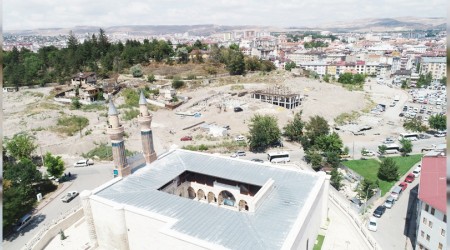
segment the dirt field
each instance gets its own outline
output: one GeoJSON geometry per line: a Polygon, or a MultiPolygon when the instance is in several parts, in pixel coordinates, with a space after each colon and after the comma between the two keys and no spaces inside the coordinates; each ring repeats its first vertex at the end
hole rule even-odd
{"type": "MultiPolygon", "coordinates": [[[[335,117],[344,112],[361,111],[369,104],[368,95],[373,101],[387,103],[388,98],[403,91],[375,84],[368,84],[363,91],[349,91],[339,86],[301,77],[293,77],[287,72],[275,72],[269,75],[261,75],[255,74],[244,77],[231,77],[223,79],[214,79],[210,85],[191,90],[187,89],[178,92],[178,96],[188,96],[192,98],[185,104],[173,111],[161,109],[153,113],[152,127],[154,132],[156,150],[160,152],[167,150],[174,145],[180,147],[191,144],[213,144],[218,143],[224,139],[208,137],[198,126],[188,130],[182,130],[187,126],[202,122],[219,126],[230,125],[229,135],[233,138],[238,135],[245,135],[248,131],[248,122],[255,113],[275,115],[278,119],[278,123],[281,129],[293,116],[293,112],[303,111],[303,117],[306,121],[310,116],[317,115],[324,116],[332,125],[335,117]],[[251,91],[259,89],[264,89],[275,84],[283,84],[289,87],[294,92],[306,96],[301,105],[293,110],[289,110],[250,98],[250,94],[240,97],[229,95],[233,86],[242,85],[242,91],[251,91]],[[176,112],[201,113],[201,117],[185,116],[176,115],[176,112]],[[193,104],[212,95],[217,95],[213,98],[194,107],[193,104]],[[180,141],[181,136],[190,135],[194,137],[194,141],[180,141]],[[236,113],[232,111],[234,106],[242,106],[243,112],[236,113]],[[218,104],[227,105],[226,112],[217,108],[218,104]]],[[[3,94],[4,122],[4,136],[10,137],[16,133],[23,131],[27,131],[35,136],[43,153],[48,151],[61,156],[69,165],[79,159],[81,154],[87,152],[99,143],[109,143],[109,139],[106,133],[106,104],[104,110],[88,112],[77,110],[70,110],[68,106],[56,103],[49,96],[51,88],[38,88],[3,94]],[[83,136],[76,134],[72,136],[57,134],[54,129],[58,118],[65,115],[80,115],[89,119],[89,126],[83,130],[83,136]],[[92,130],[92,134],[84,135],[86,130],[92,130]]],[[[141,151],[141,141],[139,135],[139,127],[136,119],[129,121],[122,121],[128,135],[126,139],[126,148],[133,151],[141,151]]],[[[362,123],[369,123],[380,124],[385,120],[368,114],[366,118],[362,117],[362,123]]],[[[387,134],[392,133],[392,128],[380,126],[374,133],[387,134]]],[[[344,141],[355,140],[353,135],[342,133],[344,141]]],[[[116,106],[120,105],[124,100],[120,97],[115,97],[116,106]]],[[[373,140],[372,136],[357,137],[358,140],[373,140]]],[[[398,124],[398,118],[393,114],[391,118],[398,124]]]]}

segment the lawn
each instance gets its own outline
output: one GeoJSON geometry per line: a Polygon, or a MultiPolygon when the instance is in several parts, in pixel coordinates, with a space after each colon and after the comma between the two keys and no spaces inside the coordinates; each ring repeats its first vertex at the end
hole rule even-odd
{"type": "MultiPolygon", "coordinates": [[[[378,180],[382,196],[392,188],[396,181],[389,182],[378,179],[377,175],[380,164],[379,160],[371,159],[365,160],[353,160],[342,162],[342,164],[348,167],[356,172],[365,178],[374,182],[378,180]]],[[[422,156],[421,153],[417,155],[412,155],[404,157],[400,156],[392,157],[392,158],[396,163],[399,167],[399,175],[402,176],[409,171],[412,166],[421,160],[422,156]]]]}
{"type": "Polygon", "coordinates": [[[317,238],[317,244],[315,244],[313,250],[321,250],[322,246],[325,236],[323,235],[318,235],[317,238]]]}

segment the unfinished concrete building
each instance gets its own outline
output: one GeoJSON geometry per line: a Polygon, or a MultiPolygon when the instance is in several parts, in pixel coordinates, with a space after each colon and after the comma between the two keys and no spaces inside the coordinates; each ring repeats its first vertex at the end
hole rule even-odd
{"type": "Polygon", "coordinates": [[[292,109],[300,105],[302,97],[298,94],[293,93],[288,87],[282,86],[277,86],[266,88],[268,89],[254,91],[251,96],[256,99],[276,105],[284,107],[288,109],[292,109]]]}

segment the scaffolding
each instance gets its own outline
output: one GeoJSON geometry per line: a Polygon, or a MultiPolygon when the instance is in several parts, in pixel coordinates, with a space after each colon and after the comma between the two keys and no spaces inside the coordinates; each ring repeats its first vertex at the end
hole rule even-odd
{"type": "Polygon", "coordinates": [[[288,109],[292,109],[300,105],[302,98],[299,94],[293,93],[288,87],[284,86],[277,85],[277,86],[266,88],[268,89],[254,91],[251,96],[252,98],[257,99],[263,102],[271,103],[271,104],[280,106],[288,109]]]}

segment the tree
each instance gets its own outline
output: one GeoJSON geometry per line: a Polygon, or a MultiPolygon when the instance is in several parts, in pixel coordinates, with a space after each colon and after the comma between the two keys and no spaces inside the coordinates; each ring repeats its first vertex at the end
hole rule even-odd
{"type": "Polygon", "coordinates": [[[306,162],[310,163],[313,169],[316,171],[320,170],[322,166],[323,158],[321,154],[318,151],[314,150],[307,150],[305,154],[305,158],[306,162]]]}
{"type": "Polygon", "coordinates": [[[444,87],[447,83],[447,78],[445,75],[440,81],[441,85],[444,85],[444,87]]]}
{"type": "Polygon", "coordinates": [[[231,49],[230,58],[227,64],[227,68],[230,74],[233,75],[241,75],[245,73],[245,67],[244,56],[241,52],[237,52],[232,50],[231,49]]]}
{"type": "Polygon", "coordinates": [[[343,178],[342,174],[339,172],[337,168],[335,168],[331,171],[330,184],[339,191],[342,186],[341,182],[343,178]]]}
{"type": "Polygon", "coordinates": [[[142,66],[139,64],[135,65],[130,68],[130,71],[134,78],[135,77],[142,77],[143,75],[142,66]]]}
{"type": "Polygon", "coordinates": [[[379,147],[378,145],[378,150],[381,156],[382,156],[386,153],[387,147],[386,145],[380,145],[379,147]]]}
{"type": "Polygon", "coordinates": [[[61,156],[54,156],[49,152],[48,151],[44,157],[44,166],[47,167],[47,173],[50,175],[56,177],[54,178],[59,178],[63,173],[65,169],[63,159],[62,161],[61,156]]]}
{"type": "Polygon", "coordinates": [[[248,71],[255,71],[260,69],[261,65],[260,64],[260,60],[255,56],[251,56],[253,57],[246,57],[245,60],[245,69],[248,71]]]}
{"type": "Polygon", "coordinates": [[[294,118],[293,120],[288,122],[288,124],[283,128],[284,130],[284,134],[282,134],[290,140],[296,142],[300,142],[300,140],[303,135],[303,128],[305,124],[304,123],[301,118],[302,112],[302,111],[299,112],[294,114],[294,118]]]}
{"type": "Polygon", "coordinates": [[[287,62],[285,65],[285,70],[290,71],[295,68],[297,67],[296,63],[292,61],[291,62],[287,62]]]}
{"type": "Polygon", "coordinates": [[[330,82],[330,76],[327,74],[326,73],[323,77],[323,80],[328,83],[330,82]]]}
{"type": "Polygon", "coordinates": [[[255,151],[263,151],[271,145],[279,141],[281,137],[281,132],[279,128],[277,123],[277,119],[273,116],[255,114],[251,119],[249,126],[249,134],[250,132],[249,140],[249,144],[250,150],[255,151]]]}
{"type": "Polygon", "coordinates": [[[81,108],[81,104],[79,98],[73,98],[71,102],[72,107],[75,109],[79,109],[81,108]]]}
{"type": "Polygon", "coordinates": [[[325,152],[326,162],[332,166],[330,167],[337,168],[339,166],[340,162],[340,158],[338,153],[333,151],[329,152],[325,152]]]}
{"type": "Polygon", "coordinates": [[[402,156],[406,156],[408,154],[412,152],[412,148],[413,146],[411,141],[410,140],[402,139],[399,141],[401,145],[400,151],[402,156]]]}
{"type": "Polygon", "coordinates": [[[322,150],[324,152],[332,152],[341,153],[342,151],[343,143],[339,135],[335,132],[331,133],[333,134],[325,135],[321,135],[315,139],[315,145],[316,145],[318,149],[322,150]]]}
{"type": "Polygon", "coordinates": [[[29,158],[33,155],[32,154],[37,147],[37,145],[35,142],[35,138],[25,132],[20,133],[16,134],[10,139],[5,138],[5,147],[7,152],[9,156],[13,157],[16,160],[20,160],[24,158],[29,158]]]}
{"type": "Polygon", "coordinates": [[[156,80],[155,76],[153,74],[149,74],[147,78],[147,81],[151,83],[155,82],[156,80]]]}
{"type": "Polygon", "coordinates": [[[328,135],[329,131],[329,126],[327,122],[323,117],[319,116],[315,116],[310,118],[309,122],[305,124],[305,130],[306,130],[304,139],[301,139],[301,143],[304,150],[306,150],[310,147],[314,145],[317,139],[318,138],[322,135],[328,135]]]}
{"type": "Polygon", "coordinates": [[[359,184],[358,188],[357,193],[358,191],[358,196],[362,199],[370,199],[374,194],[373,188],[374,190],[377,186],[373,181],[366,179],[365,179],[359,184]]]}
{"type": "Polygon", "coordinates": [[[404,122],[403,127],[407,130],[415,132],[421,132],[426,131],[427,127],[423,125],[421,120],[418,118],[416,117],[412,119],[404,122]]]}
{"type": "Polygon", "coordinates": [[[431,115],[428,121],[431,128],[436,129],[434,130],[442,131],[446,130],[446,115],[441,114],[431,115]]]}
{"type": "Polygon", "coordinates": [[[386,158],[381,162],[380,167],[378,173],[378,177],[382,180],[389,181],[387,182],[398,180],[399,176],[398,169],[399,168],[395,162],[392,158],[386,158]]]}

